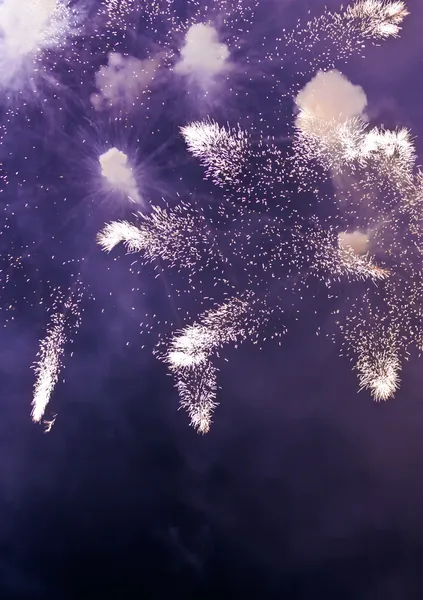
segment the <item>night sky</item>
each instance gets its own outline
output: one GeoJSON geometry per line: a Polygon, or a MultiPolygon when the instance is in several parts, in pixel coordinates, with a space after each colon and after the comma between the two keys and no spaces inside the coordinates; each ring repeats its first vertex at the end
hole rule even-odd
{"type": "MultiPolygon", "coordinates": [[[[258,123],[264,118],[276,137],[286,135],[286,113],[292,117],[292,101],[278,102],[267,89],[267,66],[245,63],[246,55],[259,53],[257,40],[293,25],[310,10],[317,16],[325,7],[322,0],[263,0],[239,60],[246,67],[233,75],[234,88],[206,102],[189,93],[162,69],[149,97],[123,117],[93,110],[89,99],[95,74],[110,48],[108,36],[94,36],[106,26],[97,17],[99,2],[86,0],[87,32],[75,41],[82,63],[67,49],[54,64],[54,85],[44,80],[37,92],[12,95],[2,90],[1,115],[5,131],[0,149],[0,160],[10,182],[1,189],[3,223],[0,246],[4,277],[10,256],[24,256],[24,265],[2,289],[0,355],[0,599],[147,598],[243,598],[302,600],[418,600],[423,594],[423,443],[422,360],[413,356],[404,366],[396,399],[376,404],[366,392],[357,393],[357,376],[328,334],[333,331],[333,306],[318,297],[304,300],[300,319],[293,313],[281,347],[275,342],[224,348],[219,363],[219,403],[209,435],[198,435],[190,426],[165,365],[152,354],[158,336],[168,335],[170,321],[178,328],[201,312],[185,273],[139,265],[129,271],[133,258],[121,248],[106,256],[95,243],[96,232],[109,220],[131,217],[132,207],[101,189],[96,160],[108,143],[123,145],[142,167],[143,193],[151,204],[183,198],[202,203],[218,202],[221,191],[203,178],[203,169],[187,152],[177,129],[191,120],[208,116],[233,123],[258,123]],[[45,416],[58,416],[49,434],[30,420],[34,363],[47,322],[52,288],[70,289],[78,273],[84,288],[82,323],[66,350],[63,369],[45,416]]],[[[423,35],[423,7],[418,0],[406,0],[411,14],[406,20],[400,37],[367,48],[365,59],[355,57],[338,68],[367,92],[370,122],[390,128],[407,126],[415,138],[419,165],[423,147],[423,35]]],[[[131,32],[116,34],[115,49],[144,59],[154,37],[138,16],[131,32]]],[[[285,68],[287,89],[297,75],[288,61],[285,68]]],[[[214,286],[208,270],[202,274],[205,290],[214,286]]],[[[327,6],[336,10],[341,4],[333,0],[327,6]]]]}

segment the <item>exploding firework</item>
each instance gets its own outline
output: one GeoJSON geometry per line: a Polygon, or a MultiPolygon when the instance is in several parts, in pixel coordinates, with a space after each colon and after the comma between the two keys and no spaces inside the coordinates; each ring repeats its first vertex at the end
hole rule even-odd
{"type": "Polygon", "coordinates": [[[386,0],[358,0],[356,3],[348,7],[345,13],[346,20],[354,24],[364,37],[372,39],[394,37],[398,36],[400,31],[402,22],[409,13],[404,2],[396,0],[392,1],[386,0]]]}
{"type": "MultiPolygon", "coordinates": [[[[249,340],[260,344],[270,337],[279,341],[286,331],[285,323],[298,319],[301,302],[318,287],[335,300],[340,287],[346,295],[345,306],[337,318],[343,340],[342,351],[354,362],[360,389],[367,388],[376,400],[391,398],[398,388],[402,362],[413,347],[423,347],[422,233],[423,175],[415,170],[415,147],[408,129],[392,131],[369,127],[365,112],[367,100],[363,90],[350,82],[334,67],[353,54],[363,55],[366,42],[397,36],[408,12],[403,1],[359,0],[337,13],[327,12],[277,39],[273,49],[269,38],[258,62],[266,62],[272,88],[279,91],[279,76],[287,59],[295,62],[295,83],[286,86],[297,104],[294,126],[284,137],[264,136],[260,110],[259,125],[251,126],[255,115],[242,115],[232,123],[221,124],[212,118],[178,125],[189,152],[205,168],[205,177],[221,188],[210,202],[187,197],[151,207],[145,200],[149,191],[121,137],[94,153],[94,170],[101,175],[99,189],[114,199],[123,196],[143,209],[128,218],[127,205],[121,206],[122,219],[106,223],[96,237],[98,245],[108,253],[121,243],[127,253],[139,255],[140,264],[153,263],[153,269],[164,274],[162,265],[180,270],[174,275],[180,280],[188,275],[190,289],[201,297],[193,309],[185,310],[166,346],[159,344],[157,353],[173,375],[182,403],[196,431],[207,433],[218,402],[218,360],[222,348],[249,340]],[[213,294],[193,284],[199,272],[210,279],[213,294]]],[[[241,73],[240,64],[258,3],[254,0],[218,0],[208,3],[190,0],[181,12],[173,0],[125,1],[104,0],[99,12],[102,31],[87,40],[104,48],[104,59],[90,71],[91,107],[117,124],[124,136],[131,116],[155,90],[152,83],[165,73],[195,96],[193,85],[200,85],[205,95],[219,82],[232,89],[232,73],[241,73]],[[134,42],[141,28],[146,34],[142,50],[134,42]]],[[[22,74],[34,84],[38,72],[56,82],[58,49],[64,46],[72,32],[79,3],[55,0],[24,0],[18,10],[17,3],[7,0],[0,7],[2,64],[1,85],[9,91],[22,89],[22,74]]],[[[66,344],[80,321],[80,294],[71,292],[55,301],[36,364],[32,419],[40,422],[60,376],[66,344]]],[[[3,286],[9,285],[11,265],[21,265],[12,255],[4,271],[3,286]]],[[[48,431],[55,420],[44,421],[48,431]]],[[[180,165],[173,155],[170,166],[180,165]]]]}
{"type": "Polygon", "coordinates": [[[40,72],[47,74],[42,61],[46,52],[54,49],[64,44],[71,30],[73,13],[69,6],[68,2],[59,0],[23,0],[18,3],[11,0],[5,0],[0,7],[0,65],[1,69],[0,84],[12,92],[16,92],[21,90],[25,77],[36,88],[35,79],[40,72]]]}

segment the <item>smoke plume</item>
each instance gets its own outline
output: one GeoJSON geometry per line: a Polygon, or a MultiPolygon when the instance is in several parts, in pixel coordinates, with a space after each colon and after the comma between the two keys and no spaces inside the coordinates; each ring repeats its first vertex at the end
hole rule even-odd
{"type": "Polygon", "coordinates": [[[156,73],[159,63],[158,59],[149,59],[141,60],[131,56],[125,56],[116,52],[110,52],[108,56],[108,64],[101,66],[95,76],[95,84],[98,91],[91,95],[91,102],[96,111],[114,108],[128,110],[136,104],[147,93],[156,73]]]}
{"type": "Polygon", "coordinates": [[[352,232],[343,232],[339,233],[338,238],[338,242],[340,247],[345,248],[351,248],[358,254],[366,254],[369,249],[369,239],[368,232],[358,231],[360,230],[356,230],[352,232]]]}
{"type": "Polygon", "coordinates": [[[206,85],[219,75],[228,70],[230,66],[229,59],[230,53],[227,45],[219,41],[218,33],[215,28],[209,25],[199,23],[193,25],[188,29],[183,46],[180,53],[180,59],[175,66],[175,71],[180,74],[185,76],[189,76],[201,84],[206,85]]]}

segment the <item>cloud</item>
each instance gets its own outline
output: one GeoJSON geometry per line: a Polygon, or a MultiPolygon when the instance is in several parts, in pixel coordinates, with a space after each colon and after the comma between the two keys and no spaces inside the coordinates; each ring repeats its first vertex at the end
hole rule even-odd
{"type": "Polygon", "coordinates": [[[338,238],[339,247],[346,248],[348,247],[353,249],[357,254],[367,254],[369,247],[369,237],[368,232],[358,231],[360,230],[356,230],[352,232],[343,232],[339,233],[338,238]]]}
{"type": "Polygon", "coordinates": [[[295,99],[296,104],[299,109],[308,113],[320,120],[342,123],[351,118],[364,116],[364,111],[367,105],[367,98],[365,93],[361,86],[352,84],[342,73],[336,70],[325,72],[319,71],[313,79],[300,91],[295,99]]]}
{"type": "Polygon", "coordinates": [[[230,53],[227,45],[219,41],[218,33],[216,29],[209,25],[199,23],[191,26],[186,33],[184,45],[181,50],[180,55],[180,59],[175,66],[175,72],[186,76],[190,76],[204,84],[229,69],[230,65],[229,61],[230,53]]]}
{"type": "Polygon", "coordinates": [[[101,66],[95,76],[95,83],[96,87],[99,91],[91,95],[91,103],[97,111],[113,108],[125,109],[127,110],[134,106],[140,99],[143,95],[147,93],[156,73],[159,63],[158,58],[141,60],[131,56],[125,56],[116,52],[110,52],[108,55],[108,64],[101,66]]]}

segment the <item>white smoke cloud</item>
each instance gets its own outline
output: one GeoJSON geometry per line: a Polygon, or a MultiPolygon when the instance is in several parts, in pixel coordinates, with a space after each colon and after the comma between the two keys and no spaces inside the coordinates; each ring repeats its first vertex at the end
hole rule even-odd
{"type": "Polygon", "coordinates": [[[32,68],[33,73],[37,71],[35,64],[37,58],[43,50],[57,45],[62,42],[69,30],[70,13],[67,3],[56,0],[5,0],[0,6],[0,81],[3,86],[13,89],[21,85],[20,77],[25,68],[32,68]]]}
{"type": "Polygon", "coordinates": [[[369,233],[357,230],[350,232],[342,232],[338,234],[338,243],[341,248],[352,248],[357,254],[361,255],[367,253],[369,249],[369,233]]]}
{"type": "Polygon", "coordinates": [[[191,26],[186,33],[184,44],[180,52],[180,59],[175,66],[175,72],[187,76],[191,77],[201,84],[205,85],[230,68],[230,64],[229,60],[230,54],[228,46],[220,42],[217,30],[213,27],[209,25],[199,23],[191,26]]]}
{"type": "Polygon", "coordinates": [[[142,202],[133,172],[128,160],[128,156],[123,152],[114,147],[99,156],[99,161],[101,168],[101,174],[107,181],[110,188],[121,192],[127,196],[134,202],[142,202]]]}
{"type": "Polygon", "coordinates": [[[295,99],[296,105],[300,110],[314,117],[323,121],[329,121],[333,123],[342,123],[351,118],[358,117],[364,117],[364,112],[367,105],[367,98],[365,93],[361,86],[352,84],[342,73],[336,70],[325,72],[319,71],[311,81],[300,91],[295,99]]]}
{"type": "Polygon", "coordinates": [[[125,109],[127,110],[134,106],[141,97],[148,92],[150,84],[153,80],[159,65],[158,59],[149,59],[141,60],[131,56],[125,56],[116,52],[110,52],[108,55],[108,64],[101,67],[95,75],[95,83],[96,87],[99,91],[91,95],[91,102],[95,110],[99,111],[111,108],[125,109]]]}

